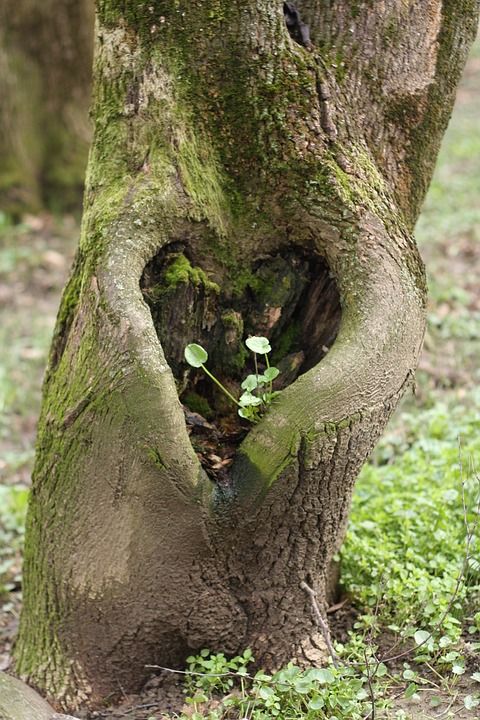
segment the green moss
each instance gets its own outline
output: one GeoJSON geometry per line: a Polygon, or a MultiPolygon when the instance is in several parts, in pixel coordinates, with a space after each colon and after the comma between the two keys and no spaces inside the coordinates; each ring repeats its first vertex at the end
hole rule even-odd
{"type": "Polygon", "coordinates": [[[240,314],[233,310],[227,310],[222,314],[221,318],[223,325],[227,328],[231,328],[237,330],[240,336],[243,332],[243,320],[240,314]]]}
{"type": "Polygon", "coordinates": [[[97,7],[98,16],[101,22],[108,27],[117,27],[121,25],[126,25],[135,29],[145,46],[152,46],[156,38],[154,30],[162,25],[162,19],[169,18],[175,11],[178,12],[178,2],[168,3],[159,0],[154,3],[149,0],[139,0],[133,4],[119,0],[98,0],[97,7]]]}
{"type": "Polygon", "coordinates": [[[392,18],[387,24],[384,31],[383,40],[383,44],[385,48],[389,48],[398,39],[400,35],[400,31],[403,30],[402,24],[401,20],[396,18],[392,18]]]}
{"type": "Polygon", "coordinates": [[[225,180],[222,173],[220,164],[215,155],[211,144],[207,141],[203,141],[191,131],[184,131],[180,136],[178,159],[181,176],[184,187],[193,202],[193,218],[199,220],[206,219],[219,235],[225,235],[228,222],[228,206],[224,190],[225,180]]]}
{"type": "MultiPolygon", "coordinates": [[[[198,279],[196,275],[191,277],[193,269],[188,259],[183,255],[179,255],[168,267],[163,278],[166,287],[173,289],[182,283],[187,284],[191,279],[193,281],[198,279]]],[[[198,285],[198,281],[193,283],[198,285]]]]}
{"type": "Polygon", "coordinates": [[[341,83],[345,77],[347,70],[345,62],[344,55],[341,49],[337,49],[335,57],[335,60],[333,64],[335,73],[335,77],[338,83],[341,83]]]}
{"type": "Polygon", "coordinates": [[[219,369],[223,372],[229,373],[233,375],[237,375],[244,369],[248,356],[248,352],[243,343],[244,329],[244,324],[242,316],[239,312],[229,309],[221,314],[221,320],[224,330],[225,344],[224,349],[216,354],[219,369]]]}
{"type": "Polygon", "coordinates": [[[236,353],[229,357],[229,367],[234,374],[238,374],[240,372],[244,369],[249,355],[247,350],[245,349],[243,345],[240,345],[238,350],[236,353]]]}
{"type": "Polygon", "coordinates": [[[248,435],[242,446],[240,454],[250,472],[243,474],[241,491],[247,496],[257,494],[254,488],[262,490],[257,500],[261,500],[262,492],[266,492],[283,474],[289,466],[296,462],[301,444],[301,435],[298,430],[287,425],[276,429],[274,446],[276,452],[265,452],[265,445],[250,441],[248,435]]]}
{"type": "Polygon", "coordinates": [[[164,462],[158,449],[156,448],[149,448],[147,452],[148,452],[148,456],[151,461],[159,468],[163,470],[167,467],[164,462]]]}
{"type": "Polygon", "coordinates": [[[209,279],[205,272],[200,267],[193,267],[188,259],[183,254],[179,254],[168,267],[165,272],[160,290],[162,292],[175,289],[180,284],[185,284],[190,283],[197,287],[204,285],[205,289],[216,294],[220,294],[220,287],[209,279]]]}
{"type": "Polygon", "coordinates": [[[360,8],[359,3],[357,0],[352,0],[350,7],[351,17],[355,19],[355,18],[359,16],[360,12],[360,8]]]}
{"type": "MultiPolygon", "coordinates": [[[[260,279],[250,269],[242,269],[237,271],[236,271],[233,277],[230,291],[234,297],[241,297],[244,293],[247,287],[256,292],[260,289],[261,283],[260,279]]],[[[230,265],[232,261],[232,256],[230,256],[230,265]]]]}
{"type": "Polygon", "coordinates": [[[290,353],[298,339],[300,331],[300,326],[298,322],[292,321],[284,331],[273,347],[272,359],[272,363],[276,364],[290,353]]]}
{"type": "Polygon", "coordinates": [[[183,403],[193,412],[197,413],[208,420],[213,418],[215,414],[207,400],[196,392],[192,391],[185,394],[182,398],[183,403]]]}
{"type": "MultiPolygon", "coordinates": [[[[359,206],[368,207],[377,215],[379,207],[387,197],[388,191],[384,181],[368,150],[358,144],[347,149],[339,146],[338,151],[345,156],[350,166],[356,169],[354,173],[345,171],[338,163],[336,154],[337,148],[333,147],[330,155],[326,155],[324,163],[317,172],[313,180],[307,181],[307,191],[312,192],[320,191],[325,198],[330,198],[332,203],[340,201],[342,206],[350,209],[353,215],[357,215],[359,206]]],[[[385,206],[386,216],[390,214],[387,204],[385,206]]]]}

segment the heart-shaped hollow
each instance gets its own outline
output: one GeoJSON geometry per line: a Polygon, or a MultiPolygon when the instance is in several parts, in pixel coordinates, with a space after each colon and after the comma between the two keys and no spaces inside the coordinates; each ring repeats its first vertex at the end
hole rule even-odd
{"type": "MultiPolygon", "coordinates": [[[[270,361],[281,371],[274,388],[280,391],[321,360],[333,344],[339,328],[341,317],[340,297],[335,281],[323,258],[300,247],[284,247],[274,254],[263,255],[252,261],[250,265],[234,273],[220,266],[199,267],[185,242],[174,242],[165,247],[146,265],[141,281],[142,294],[150,308],[156,331],[176,380],[179,395],[186,410],[187,425],[195,427],[191,433],[192,441],[209,475],[218,481],[248,428],[248,423],[241,422],[235,406],[202,372],[187,365],[184,356],[185,346],[193,342],[201,344],[209,353],[208,367],[236,398],[241,394],[240,383],[250,373],[255,373],[253,354],[246,349],[245,340],[250,335],[267,336],[272,347],[270,361]],[[204,463],[206,456],[212,459],[204,463]]],[[[258,357],[259,367],[263,369],[263,358],[258,357]]]]}

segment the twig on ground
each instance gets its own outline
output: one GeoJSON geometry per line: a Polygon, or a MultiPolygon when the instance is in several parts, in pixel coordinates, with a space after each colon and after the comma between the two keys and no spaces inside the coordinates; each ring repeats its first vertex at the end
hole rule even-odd
{"type": "Polygon", "coordinates": [[[345,599],[327,608],[326,612],[328,616],[328,614],[332,614],[343,607],[349,602],[349,598],[347,596],[345,599]]]}
{"type": "Polygon", "coordinates": [[[453,705],[457,699],[458,695],[457,691],[453,696],[448,705],[446,709],[440,713],[437,717],[438,718],[444,717],[450,710],[453,705]]]}
{"type": "Polygon", "coordinates": [[[122,695],[125,700],[127,700],[128,699],[127,694],[126,694],[124,689],[120,682],[117,679],[117,684],[122,695]]]}
{"type": "Polygon", "coordinates": [[[315,619],[325,641],[326,645],[334,666],[338,668],[338,657],[333,647],[328,626],[321,613],[316,598],[316,593],[305,581],[301,581],[300,586],[310,597],[315,619]]]}
{"type": "MultiPolygon", "coordinates": [[[[148,664],[144,666],[146,668],[163,670],[175,674],[179,674],[189,676],[214,677],[237,677],[238,673],[229,671],[224,673],[204,673],[196,671],[186,671],[180,670],[158,665],[152,664],[148,664]]],[[[247,678],[251,676],[246,675],[247,678]]]]}
{"type": "MultiPolygon", "coordinates": [[[[116,717],[125,717],[131,713],[140,710],[145,710],[149,709],[158,708],[158,702],[154,703],[150,703],[137,705],[131,707],[124,712],[116,712],[116,717]]],[[[104,712],[100,711],[100,712],[96,714],[100,717],[108,717],[111,713],[111,711],[104,712]]]]}
{"type": "MultiPolygon", "coordinates": [[[[369,659],[367,655],[367,649],[365,646],[363,650],[365,665],[365,669],[367,680],[367,684],[370,700],[371,706],[371,710],[367,716],[375,720],[376,712],[376,705],[375,696],[372,683],[372,676],[369,659]]],[[[377,671],[379,664],[377,660],[377,664],[374,671],[373,676],[374,678],[377,671]]]]}

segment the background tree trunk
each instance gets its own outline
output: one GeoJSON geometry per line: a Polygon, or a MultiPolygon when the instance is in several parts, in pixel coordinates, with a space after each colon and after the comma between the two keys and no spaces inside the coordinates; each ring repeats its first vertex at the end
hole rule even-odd
{"type": "Polygon", "coordinates": [[[47,207],[57,210],[70,210],[80,206],[88,148],[91,138],[88,110],[90,99],[94,5],[93,0],[46,0],[40,3],[35,0],[3,0],[0,9],[0,93],[2,100],[0,107],[0,204],[3,210],[16,215],[27,210],[34,211],[47,207]]]}
{"type": "MultiPolygon", "coordinates": [[[[204,647],[231,652],[250,646],[259,662],[271,668],[293,657],[300,663],[317,661],[323,650],[301,582],[311,585],[325,606],[332,558],[343,540],[354,480],[414,372],[423,337],[425,290],[423,269],[411,232],[453,102],[454,92],[478,20],[475,2],[371,2],[297,3],[312,31],[312,48],[302,47],[287,34],[281,2],[266,0],[160,3],[99,0],[94,99],[95,136],[89,165],[81,244],[60,310],[46,378],[26,542],[24,608],[16,651],[18,672],[69,709],[85,701],[93,705],[112,693],[141,685],[147,664],[180,665],[188,652],[204,647]],[[178,393],[209,392],[181,360],[184,343],[201,339],[210,352],[211,367],[234,387],[246,370],[241,338],[260,329],[279,348],[290,382],[264,418],[244,437],[229,471],[215,484],[205,474],[190,442],[178,393]]],[[[210,397],[217,416],[224,412],[216,397],[210,397]]]]}

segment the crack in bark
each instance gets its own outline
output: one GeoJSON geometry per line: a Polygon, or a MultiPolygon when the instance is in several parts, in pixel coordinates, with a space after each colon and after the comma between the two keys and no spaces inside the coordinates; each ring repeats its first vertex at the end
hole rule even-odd
{"type": "Polygon", "coordinates": [[[93,399],[94,395],[93,391],[89,391],[84,398],[79,401],[75,407],[71,409],[65,414],[63,422],[63,426],[65,429],[70,427],[79,417],[83,412],[89,405],[93,399]]]}
{"type": "Polygon", "coordinates": [[[317,70],[316,77],[316,88],[319,102],[321,125],[328,137],[330,143],[334,143],[337,139],[338,133],[336,126],[333,120],[332,111],[330,105],[331,95],[326,81],[321,79],[320,72],[321,71],[317,70]]]}

